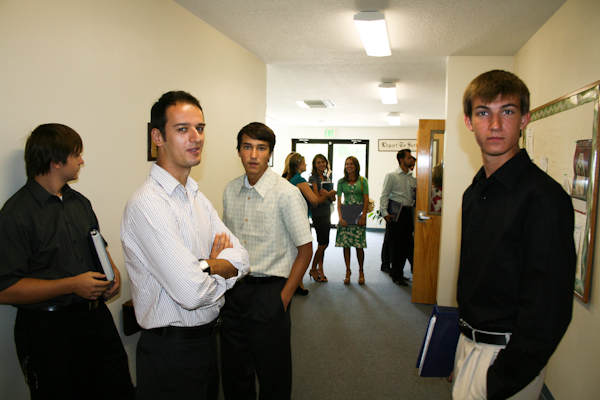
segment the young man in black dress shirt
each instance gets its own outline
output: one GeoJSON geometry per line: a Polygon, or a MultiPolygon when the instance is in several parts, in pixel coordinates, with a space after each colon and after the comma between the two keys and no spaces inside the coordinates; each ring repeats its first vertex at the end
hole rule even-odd
{"type": "Polygon", "coordinates": [[[512,73],[495,70],[482,74],[469,84],[463,98],[465,124],[474,134],[482,153],[483,165],[463,197],[461,250],[457,294],[461,320],[461,332],[455,360],[453,399],[501,399],[512,398],[537,400],[543,385],[546,364],[563,336],[571,320],[576,255],[573,237],[574,214],[570,198],[561,186],[531,162],[529,155],[518,144],[521,133],[530,121],[529,91],[523,82],[512,73]]]}
{"type": "Polygon", "coordinates": [[[0,304],[9,304],[18,308],[14,332],[17,355],[32,399],[134,399],[134,389],[131,382],[126,354],[111,314],[104,302],[119,293],[120,275],[118,269],[112,265],[115,277],[112,284],[104,279],[105,275],[96,270],[90,238],[90,229],[98,229],[98,222],[89,200],[68,186],[67,182],[77,179],[83,160],[81,156],[83,149],[81,138],[72,128],[58,124],[45,124],[37,127],[27,139],[25,150],[27,183],[7,201],[0,212],[0,304]]]}

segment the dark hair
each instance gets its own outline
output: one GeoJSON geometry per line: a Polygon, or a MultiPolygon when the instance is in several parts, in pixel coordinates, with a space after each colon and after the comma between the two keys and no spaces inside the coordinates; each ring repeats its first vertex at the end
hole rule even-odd
{"type": "Polygon", "coordinates": [[[528,89],[524,82],[513,73],[501,70],[493,70],[484,73],[475,78],[467,87],[463,96],[463,111],[465,116],[472,117],[472,102],[475,97],[479,97],[483,103],[487,104],[492,102],[499,96],[503,97],[517,95],[520,99],[520,110],[522,115],[526,114],[529,110],[530,102],[530,94],[528,89]]]}
{"type": "Polygon", "coordinates": [[[171,91],[162,95],[158,101],[151,107],[151,129],[158,129],[161,133],[162,137],[166,141],[166,137],[165,126],[167,122],[167,115],[166,113],[168,108],[177,104],[178,103],[190,104],[196,106],[203,112],[202,108],[198,100],[193,96],[187,92],[181,91],[171,91]]]}
{"type": "Polygon", "coordinates": [[[252,122],[242,128],[238,134],[237,139],[237,150],[240,151],[242,137],[244,134],[248,136],[253,139],[264,141],[268,142],[270,151],[270,154],[273,150],[275,145],[276,140],[274,132],[270,128],[264,124],[259,122],[252,122]]]}
{"type": "Polygon", "coordinates": [[[398,150],[397,157],[398,162],[400,165],[400,161],[406,157],[406,153],[412,154],[410,149],[403,149],[399,151],[398,150]]]}
{"type": "MultiPolygon", "coordinates": [[[[355,167],[355,173],[357,181],[360,179],[360,166],[359,162],[357,158],[353,156],[348,156],[345,161],[351,160],[353,163],[355,167]]],[[[348,183],[349,181],[349,175],[346,169],[346,167],[344,167],[344,178],[348,183]]]]}
{"type": "Polygon", "coordinates": [[[40,125],[33,130],[27,139],[25,147],[24,155],[27,177],[32,179],[39,175],[44,175],[49,172],[51,163],[66,163],[68,157],[72,155],[78,155],[82,152],[83,148],[82,140],[78,133],[68,126],[53,123],[40,125]]]}
{"type": "Polygon", "coordinates": [[[320,176],[319,172],[317,170],[316,164],[319,158],[326,162],[325,176],[329,175],[331,172],[330,165],[328,160],[325,156],[321,154],[317,154],[313,159],[312,164],[312,168],[311,175],[315,176],[316,177],[320,176]]]}
{"type": "Polygon", "coordinates": [[[436,165],[433,170],[431,180],[432,178],[432,186],[442,189],[443,177],[443,164],[439,163],[441,164],[436,165]]]}
{"type": "Polygon", "coordinates": [[[283,177],[289,181],[299,172],[299,166],[304,158],[301,154],[293,152],[286,158],[286,164],[284,169],[284,173],[283,177]]]}

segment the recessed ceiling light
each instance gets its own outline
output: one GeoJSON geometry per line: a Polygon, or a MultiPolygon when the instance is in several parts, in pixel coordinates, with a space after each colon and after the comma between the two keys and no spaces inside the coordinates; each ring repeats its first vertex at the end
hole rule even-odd
{"type": "Polygon", "coordinates": [[[384,82],[379,85],[379,89],[381,98],[383,104],[397,104],[397,100],[396,83],[389,83],[384,82]]]}
{"type": "Polygon", "coordinates": [[[401,125],[400,116],[400,114],[396,112],[392,112],[394,113],[389,113],[387,116],[389,126],[390,125],[398,126],[401,125]]]}

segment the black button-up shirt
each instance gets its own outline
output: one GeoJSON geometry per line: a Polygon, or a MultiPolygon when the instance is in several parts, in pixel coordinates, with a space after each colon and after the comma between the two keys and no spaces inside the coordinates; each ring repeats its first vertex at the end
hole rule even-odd
{"type": "MultiPolygon", "coordinates": [[[[29,179],[26,184],[7,201],[0,212],[0,291],[10,287],[24,277],[42,279],[57,279],[69,277],[96,270],[92,255],[92,245],[90,239],[90,230],[94,227],[98,227],[98,222],[88,199],[66,185],[62,189],[62,202],[59,197],[52,195],[34,180],[29,179]]],[[[24,308],[32,308],[49,305],[67,305],[83,300],[79,295],[69,294],[44,302],[17,306],[24,308]]]]}
{"type": "Polygon", "coordinates": [[[531,162],[526,151],[522,150],[487,179],[483,167],[476,175],[472,184],[464,193],[462,211],[462,234],[457,296],[461,317],[476,329],[497,332],[513,332],[509,343],[488,371],[488,399],[509,397],[525,387],[543,368],[564,334],[571,319],[576,257],[573,235],[574,213],[570,198],[560,185],[531,162]]]}

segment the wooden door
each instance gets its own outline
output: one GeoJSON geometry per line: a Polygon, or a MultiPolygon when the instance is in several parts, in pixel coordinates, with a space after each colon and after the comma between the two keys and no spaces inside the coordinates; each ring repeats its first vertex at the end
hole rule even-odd
{"type": "Polygon", "coordinates": [[[412,303],[436,304],[440,240],[441,212],[431,211],[431,205],[432,171],[437,164],[443,165],[443,149],[445,124],[445,120],[420,120],[417,142],[417,162],[416,166],[417,186],[417,192],[415,209],[414,256],[412,295],[412,303]]]}

